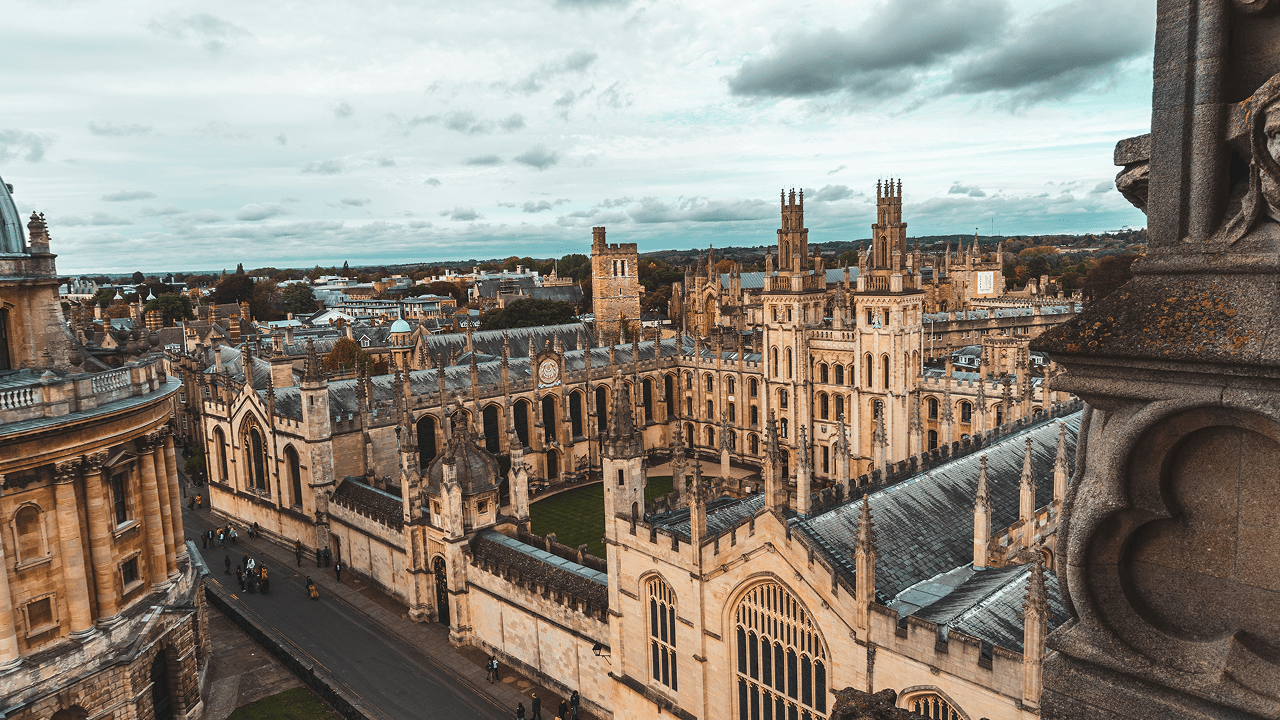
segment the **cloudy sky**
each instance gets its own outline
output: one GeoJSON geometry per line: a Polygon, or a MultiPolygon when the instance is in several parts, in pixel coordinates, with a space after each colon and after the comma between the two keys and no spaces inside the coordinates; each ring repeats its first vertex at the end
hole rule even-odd
{"type": "Polygon", "coordinates": [[[1148,131],[1150,114],[1154,0],[848,0],[837,4],[792,0],[698,0],[494,0],[457,4],[390,1],[220,2],[10,0],[0,50],[6,101],[0,120],[0,176],[14,187],[19,211],[46,213],[62,272],[155,270],[441,260],[586,252],[594,225],[606,225],[612,242],[639,242],[642,249],[774,243],[779,189],[808,188],[806,222],[814,242],[868,237],[877,178],[902,177],[909,234],[1078,233],[1144,225],[1146,220],[1113,190],[1112,148],[1118,139],[1148,131]]]}

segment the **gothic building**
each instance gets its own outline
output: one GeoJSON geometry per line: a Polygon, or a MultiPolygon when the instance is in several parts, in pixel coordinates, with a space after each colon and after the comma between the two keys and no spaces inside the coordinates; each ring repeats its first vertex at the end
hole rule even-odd
{"type": "Polygon", "coordinates": [[[170,420],[179,381],[166,374],[164,360],[136,337],[125,339],[111,366],[99,359],[101,347],[86,348],[61,319],[57,295],[58,279],[43,217],[32,214],[25,239],[8,189],[0,183],[0,362],[0,604],[0,705],[6,718],[67,720],[94,717],[197,718],[203,709],[197,673],[210,659],[199,567],[190,557],[183,531],[180,490],[170,420]]]}

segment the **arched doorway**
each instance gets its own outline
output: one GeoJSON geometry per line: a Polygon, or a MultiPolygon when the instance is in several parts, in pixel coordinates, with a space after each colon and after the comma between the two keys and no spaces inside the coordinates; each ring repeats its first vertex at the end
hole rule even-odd
{"type": "Polygon", "coordinates": [[[450,625],[450,607],[448,593],[448,584],[445,560],[437,555],[433,562],[433,571],[435,579],[437,615],[438,621],[446,626],[450,625]]]}
{"type": "Polygon", "coordinates": [[[547,480],[556,480],[559,476],[559,453],[554,449],[549,449],[546,454],[547,472],[547,480]]]}
{"type": "Polygon", "coordinates": [[[166,656],[166,652],[162,651],[156,654],[150,670],[151,692],[155,720],[174,720],[166,656]]]}

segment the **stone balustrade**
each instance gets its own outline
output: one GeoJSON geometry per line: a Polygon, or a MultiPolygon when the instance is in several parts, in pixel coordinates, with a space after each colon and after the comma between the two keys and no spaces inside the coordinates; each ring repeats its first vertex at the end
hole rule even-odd
{"type": "Polygon", "coordinates": [[[107,404],[133,397],[146,395],[164,387],[166,378],[161,358],[157,357],[129,363],[119,368],[93,373],[56,374],[47,371],[42,374],[25,369],[0,379],[0,428],[8,424],[47,418],[56,418],[73,413],[90,411],[107,404]]]}

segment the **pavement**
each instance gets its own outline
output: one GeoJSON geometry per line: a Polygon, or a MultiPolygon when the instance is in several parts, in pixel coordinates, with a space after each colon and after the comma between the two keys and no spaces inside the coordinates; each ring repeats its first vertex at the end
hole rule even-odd
{"type": "MultiPolygon", "coordinates": [[[[331,568],[315,568],[314,553],[298,567],[292,551],[263,539],[249,539],[242,525],[236,523],[239,543],[200,551],[211,572],[205,582],[220,585],[235,607],[287,639],[297,654],[325,669],[344,689],[374,710],[381,720],[416,720],[420,718],[479,718],[496,720],[514,717],[516,704],[522,702],[529,713],[531,692],[542,698],[544,718],[553,718],[561,696],[502,665],[499,683],[488,684],[483,664],[486,657],[479,649],[450,645],[447,628],[437,623],[410,622],[404,605],[345,572],[342,584],[337,582],[331,568]],[[233,572],[246,553],[267,565],[270,576],[270,593],[241,593],[233,572]],[[321,600],[310,600],[304,587],[308,576],[318,585],[321,600]],[[231,557],[232,574],[224,574],[225,557],[231,557]]],[[[202,510],[189,510],[183,502],[186,534],[199,547],[200,533],[227,521],[206,508],[202,510]]]]}
{"type": "Polygon", "coordinates": [[[214,605],[208,605],[206,611],[213,658],[209,672],[209,695],[205,702],[204,720],[225,720],[236,708],[302,685],[297,676],[257,643],[214,605]]]}

